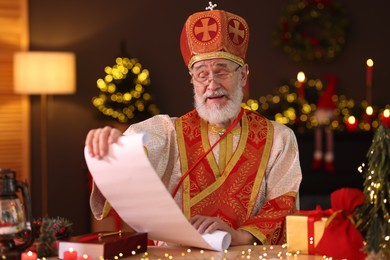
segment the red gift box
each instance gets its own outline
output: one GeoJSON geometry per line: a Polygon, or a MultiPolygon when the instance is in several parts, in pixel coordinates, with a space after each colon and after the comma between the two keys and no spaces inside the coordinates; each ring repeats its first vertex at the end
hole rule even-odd
{"type": "Polygon", "coordinates": [[[94,259],[111,259],[129,256],[145,252],[147,249],[147,233],[127,232],[102,232],[96,233],[72,237],[66,240],[59,241],[59,253],[58,255],[59,259],[64,259],[64,253],[68,251],[71,247],[75,251],[77,251],[78,256],[82,256],[85,254],[94,259]]]}

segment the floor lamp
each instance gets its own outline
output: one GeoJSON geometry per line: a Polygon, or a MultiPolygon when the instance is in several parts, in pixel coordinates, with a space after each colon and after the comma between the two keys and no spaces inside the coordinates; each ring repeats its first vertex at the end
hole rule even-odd
{"type": "Polygon", "coordinates": [[[14,92],[19,94],[40,95],[40,114],[41,154],[41,197],[42,217],[48,216],[48,184],[47,161],[47,95],[58,94],[71,94],[75,92],[76,84],[75,54],[68,52],[52,52],[30,51],[24,52],[16,52],[14,55],[14,92]]]}

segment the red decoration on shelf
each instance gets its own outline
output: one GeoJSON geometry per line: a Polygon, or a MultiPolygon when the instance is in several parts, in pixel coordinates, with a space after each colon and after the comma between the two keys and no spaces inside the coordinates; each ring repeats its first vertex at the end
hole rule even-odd
{"type": "Polygon", "coordinates": [[[389,128],[390,128],[390,109],[385,109],[383,113],[381,114],[380,119],[381,123],[385,126],[389,128]]]}
{"type": "Polygon", "coordinates": [[[354,116],[350,116],[347,121],[346,123],[346,127],[348,131],[352,132],[357,130],[358,128],[358,121],[354,116]]]}

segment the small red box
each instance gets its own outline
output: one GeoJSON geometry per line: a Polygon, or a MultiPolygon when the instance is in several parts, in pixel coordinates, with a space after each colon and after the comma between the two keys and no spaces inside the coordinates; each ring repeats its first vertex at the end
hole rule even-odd
{"type": "Polygon", "coordinates": [[[98,232],[100,233],[95,233],[72,237],[66,240],[59,241],[59,251],[58,255],[59,259],[63,259],[64,255],[64,252],[69,251],[70,248],[77,252],[78,256],[82,256],[85,254],[94,259],[113,259],[116,257],[120,258],[146,252],[147,248],[147,233],[127,232],[98,232]]]}

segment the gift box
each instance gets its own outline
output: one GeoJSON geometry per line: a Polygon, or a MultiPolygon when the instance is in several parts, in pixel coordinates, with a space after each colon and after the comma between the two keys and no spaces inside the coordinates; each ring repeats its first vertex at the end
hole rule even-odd
{"type": "Polygon", "coordinates": [[[328,217],[326,217],[319,211],[301,211],[297,214],[291,215],[286,216],[286,225],[287,247],[288,252],[293,253],[299,252],[302,254],[313,254],[316,252],[314,250],[323,235],[325,227],[328,217]]]}
{"type": "Polygon", "coordinates": [[[65,256],[71,254],[81,257],[86,254],[91,259],[115,259],[145,252],[147,249],[147,233],[129,232],[98,232],[100,233],[95,233],[72,237],[66,240],[59,241],[59,246],[58,259],[65,259],[65,256]]]}
{"type": "Polygon", "coordinates": [[[364,249],[364,243],[362,235],[356,228],[353,213],[356,207],[364,202],[364,195],[360,190],[353,188],[342,188],[331,193],[331,209],[323,210],[318,206],[316,210],[306,211],[298,211],[296,215],[290,215],[286,217],[287,249],[289,253],[295,253],[298,251],[302,254],[315,254],[338,259],[343,259],[364,260],[366,256],[364,249]]]}

